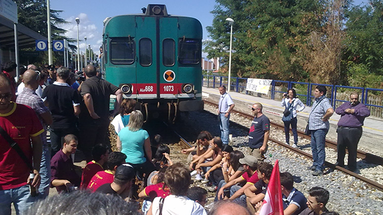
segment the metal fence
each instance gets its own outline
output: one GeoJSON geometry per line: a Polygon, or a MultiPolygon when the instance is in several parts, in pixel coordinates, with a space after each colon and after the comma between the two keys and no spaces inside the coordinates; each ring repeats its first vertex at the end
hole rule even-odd
{"type": "Polygon", "coordinates": [[[302,101],[304,103],[308,106],[312,105],[314,98],[312,94],[313,89],[318,85],[325,86],[327,90],[326,94],[334,108],[338,107],[346,101],[349,101],[350,92],[357,92],[360,97],[360,102],[366,105],[370,110],[372,116],[383,118],[383,89],[368,88],[334,85],[322,84],[303,82],[298,82],[278,80],[272,80],[271,88],[268,95],[261,95],[246,90],[247,78],[231,77],[231,86],[226,86],[228,82],[227,76],[203,76],[202,84],[204,87],[217,88],[222,85],[229,87],[231,91],[252,95],[256,94],[259,96],[275,100],[281,99],[283,93],[287,92],[287,89],[294,88],[302,101]]]}

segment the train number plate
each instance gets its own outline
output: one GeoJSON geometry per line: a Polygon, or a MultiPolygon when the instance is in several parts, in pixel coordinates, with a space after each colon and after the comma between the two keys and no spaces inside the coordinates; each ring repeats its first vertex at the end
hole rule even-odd
{"type": "Polygon", "coordinates": [[[167,84],[160,84],[160,93],[163,94],[177,94],[182,93],[182,84],[171,84],[165,83],[167,84]]]}

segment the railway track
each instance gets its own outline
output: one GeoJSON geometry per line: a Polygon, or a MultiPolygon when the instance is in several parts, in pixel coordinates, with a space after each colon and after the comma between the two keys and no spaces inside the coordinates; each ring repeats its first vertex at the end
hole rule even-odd
{"type": "MultiPolygon", "coordinates": [[[[337,166],[334,164],[326,161],[324,164],[332,170],[336,170],[341,171],[360,180],[364,182],[370,186],[382,191],[383,191],[383,185],[375,181],[369,179],[347,169],[342,167],[337,166]]],[[[358,150],[357,153],[357,157],[364,160],[369,163],[377,164],[382,165],[383,163],[383,158],[369,153],[358,150]]],[[[312,159],[312,155],[304,151],[297,148],[293,148],[293,147],[271,137],[270,136],[269,140],[276,143],[281,146],[288,148],[293,151],[299,154],[308,158],[312,159]]],[[[247,119],[252,120],[254,116],[234,110],[232,111],[247,119]]],[[[331,149],[336,149],[336,142],[332,141],[326,140],[326,147],[333,148],[331,149]]],[[[283,131],[284,129],[284,125],[278,123],[270,122],[272,126],[283,131]]],[[[303,138],[307,139],[311,139],[311,137],[298,130],[298,135],[303,138]]],[[[205,104],[212,105],[210,106],[219,107],[216,103],[204,100],[205,104]]]]}

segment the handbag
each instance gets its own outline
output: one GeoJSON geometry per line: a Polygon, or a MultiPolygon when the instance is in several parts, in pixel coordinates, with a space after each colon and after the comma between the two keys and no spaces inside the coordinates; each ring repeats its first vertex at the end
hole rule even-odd
{"type": "Polygon", "coordinates": [[[310,135],[311,133],[311,131],[309,129],[309,121],[308,121],[306,126],[305,129],[304,134],[306,135],[310,135]]]}
{"type": "Polygon", "coordinates": [[[290,122],[292,120],[293,116],[293,104],[295,100],[294,99],[290,105],[289,103],[289,106],[285,108],[284,112],[283,113],[282,121],[286,122],[290,122]]]}

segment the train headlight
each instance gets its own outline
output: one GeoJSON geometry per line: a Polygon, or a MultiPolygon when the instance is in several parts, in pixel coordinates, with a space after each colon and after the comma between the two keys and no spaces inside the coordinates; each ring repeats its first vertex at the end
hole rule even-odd
{"type": "Polygon", "coordinates": [[[125,84],[120,87],[122,88],[120,88],[123,93],[128,94],[126,93],[131,93],[131,86],[127,85],[129,84],[125,84]]]}
{"type": "Polygon", "coordinates": [[[187,93],[188,94],[192,93],[193,92],[193,88],[194,88],[192,84],[186,83],[188,84],[184,84],[182,88],[183,92],[187,93]]]}

